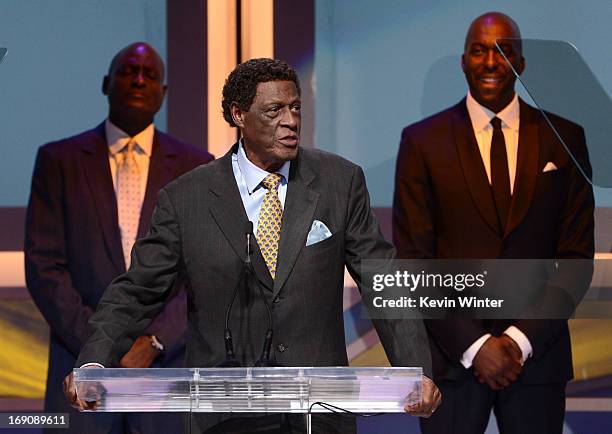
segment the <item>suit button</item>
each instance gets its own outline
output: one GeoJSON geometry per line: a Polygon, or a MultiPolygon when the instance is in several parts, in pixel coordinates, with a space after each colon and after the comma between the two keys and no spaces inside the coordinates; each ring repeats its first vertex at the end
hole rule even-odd
{"type": "Polygon", "coordinates": [[[284,344],[281,343],[277,345],[277,348],[279,352],[283,352],[288,349],[287,348],[284,344]]]}

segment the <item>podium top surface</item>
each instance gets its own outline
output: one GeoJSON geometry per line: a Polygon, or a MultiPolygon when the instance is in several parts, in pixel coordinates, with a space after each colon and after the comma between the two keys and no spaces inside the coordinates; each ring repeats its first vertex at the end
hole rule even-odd
{"type": "Polygon", "coordinates": [[[345,379],[357,376],[362,377],[373,377],[416,378],[420,379],[422,375],[422,368],[418,367],[240,367],[238,368],[149,368],[137,369],[115,368],[86,368],[74,369],[75,375],[75,381],[83,380],[90,381],[125,378],[140,379],[192,380],[218,379],[267,378],[326,378],[345,379]]]}
{"type": "Polygon", "coordinates": [[[87,368],[74,370],[78,397],[88,401],[99,401],[96,411],[107,412],[135,411],[213,412],[292,413],[328,412],[320,403],[327,404],[356,413],[380,413],[403,412],[405,405],[417,403],[421,398],[422,369],[406,367],[391,368],[387,367],[271,367],[260,368],[243,368],[123,369],[87,368]]]}

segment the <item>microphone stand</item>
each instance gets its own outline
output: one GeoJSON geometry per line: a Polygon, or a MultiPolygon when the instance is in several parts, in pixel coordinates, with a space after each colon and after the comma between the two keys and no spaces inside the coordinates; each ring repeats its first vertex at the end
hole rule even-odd
{"type": "Polygon", "coordinates": [[[241,367],[240,362],[236,359],[234,351],[232,334],[229,326],[229,322],[231,311],[240,287],[244,282],[248,282],[248,275],[254,278],[258,291],[266,309],[268,321],[268,329],[266,333],[260,358],[255,363],[254,367],[270,367],[279,366],[270,357],[273,338],[273,319],[270,308],[262,288],[262,283],[254,271],[250,256],[251,252],[250,246],[253,229],[253,223],[248,221],[245,228],[247,242],[246,249],[246,256],[238,280],[234,289],[231,301],[226,310],[226,315],[224,337],[225,349],[226,355],[225,360],[218,364],[217,367],[241,367]]]}
{"type": "Polygon", "coordinates": [[[252,231],[252,222],[248,221],[245,228],[245,231],[247,239],[247,246],[246,248],[247,254],[239,275],[238,280],[235,286],[231,300],[226,310],[226,314],[224,336],[225,351],[226,355],[224,360],[216,366],[221,368],[232,367],[241,367],[241,363],[237,360],[234,352],[232,332],[229,326],[229,322],[231,311],[236,299],[238,292],[244,281],[247,268],[249,268],[250,262],[250,239],[252,231]]]}

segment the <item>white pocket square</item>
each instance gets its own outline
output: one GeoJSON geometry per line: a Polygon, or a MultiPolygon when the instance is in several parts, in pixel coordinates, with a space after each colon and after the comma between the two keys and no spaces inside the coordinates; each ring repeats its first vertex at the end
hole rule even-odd
{"type": "Polygon", "coordinates": [[[325,224],[318,220],[314,220],[310,230],[307,237],[306,246],[312,245],[322,241],[332,236],[332,234],[325,224]]]}
{"type": "Polygon", "coordinates": [[[545,166],[542,172],[543,173],[544,173],[557,170],[558,169],[556,165],[553,162],[549,161],[545,166]]]}

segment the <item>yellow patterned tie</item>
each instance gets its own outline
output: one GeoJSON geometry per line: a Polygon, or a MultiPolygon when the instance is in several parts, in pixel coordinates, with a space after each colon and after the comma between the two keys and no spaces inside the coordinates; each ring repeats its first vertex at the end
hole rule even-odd
{"type": "Polygon", "coordinates": [[[131,260],[131,251],[137,237],[138,226],[140,217],[140,213],[142,205],[140,187],[140,171],[135,156],[135,150],[136,142],[132,140],[120,151],[122,157],[117,168],[117,179],[116,192],[118,211],[118,217],[125,263],[126,269],[129,269],[131,260]]]}
{"type": "Polygon", "coordinates": [[[279,173],[268,174],[261,184],[268,190],[261,205],[256,237],[261,252],[267,266],[273,279],[275,278],[277,262],[278,250],[283,212],[281,203],[278,194],[278,186],[282,177],[279,173]]]}

